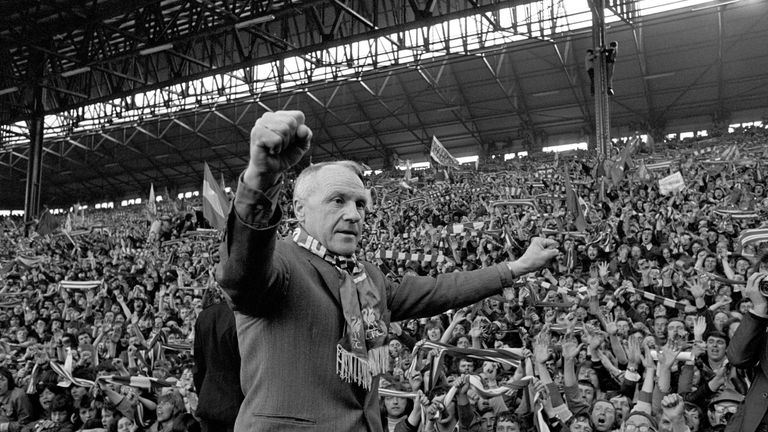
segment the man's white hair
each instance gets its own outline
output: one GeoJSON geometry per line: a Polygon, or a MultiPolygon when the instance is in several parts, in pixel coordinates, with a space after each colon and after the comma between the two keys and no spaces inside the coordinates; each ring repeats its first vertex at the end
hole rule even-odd
{"type": "Polygon", "coordinates": [[[311,165],[303,170],[295,181],[293,193],[293,200],[305,199],[313,192],[316,185],[314,178],[322,168],[332,166],[337,166],[348,169],[363,182],[363,168],[359,163],[348,160],[324,162],[311,165]]]}

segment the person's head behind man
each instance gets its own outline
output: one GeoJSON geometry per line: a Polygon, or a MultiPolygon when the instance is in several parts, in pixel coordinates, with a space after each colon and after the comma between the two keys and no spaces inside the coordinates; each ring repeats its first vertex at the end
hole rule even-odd
{"type": "Polygon", "coordinates": [[[521,421],[515,413],[507,411],[499,414],[496,418],[494,429],[495,432],[520,432],[522,429],[521,421]]]}
{"type": "Polygon", "coordinates": [[[296,216],[300,224],[308,234],[317,240],[331,252],[339,255],[348,256],[353,255],[361,237],[366,208],[369,202],[362,178],[362,169],[357,163],[350,161],[341,161],[315,164],[302,171],[295,183],[293,197],[293,205],[296,216]]]}

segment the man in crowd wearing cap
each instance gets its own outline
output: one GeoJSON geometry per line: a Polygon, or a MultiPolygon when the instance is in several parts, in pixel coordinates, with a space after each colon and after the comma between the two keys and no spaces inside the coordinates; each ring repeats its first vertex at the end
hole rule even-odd
{"type": "Polygon", "coordinates": [[[388,370],[389,349],[384,343],[389,322],[433,315],[446,309],[463,307],[500,292],[506,286],[511,286],[514,278],[542,267],[557,254],[557,241],[536,238],[521,259],[472,272],[454,273],[436,278],[405,276],[399,284],[388,281],[378,267],[355,260],[369,198],[362,180],[362,168],[350,161],[314,164],[301,173],[294,184],[293,209],[299,223],[292,238],[276,239],[283,212],[277,204],[283,175],[308,152],[312,135],[300,111],[265,113],[251,130],[250,163],[240,179],[227,226],[227,237],[222,246],[218,280],[233,302],[242,361],[241,380],[245,396],[235,427],[235,431],[283,431],[304,427],[332,431],[381,431],[378,395],[378,375],[388,370]]]}
{"type": "Polygon", "coordinates": [[[710,426],[712,431],[722,431],[728,423],[734,416],[738,410],[739,405],[744,401],[744,396],[734,390],[726,389],[713,398],[709,404],[707,414],[710,426]]]}

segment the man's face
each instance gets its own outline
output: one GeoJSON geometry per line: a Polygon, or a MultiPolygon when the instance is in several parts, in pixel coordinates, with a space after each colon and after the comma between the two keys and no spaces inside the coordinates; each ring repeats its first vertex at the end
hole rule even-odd
{"type": "Polygon", "coordinates": [[[43,409],[44,410],[50,409],[50,405],[55,395],[52,391],[47,388],[45,388],[42,393],[40,393],[39,399],[40,405],[43,409]]]}
{"type": "Polygon", "coordinates": [[[713,272],[716,268],[716,264],[717,264],[716,258],[710,256],[706,258],[705,257],[704,266],[705,270],[709,272],[713,272]]]}
{"type": "Polygon", "coordinates": [[[722,338],[714,336],[707,337],[706,344],[707,355],[709,360],[718,361],[722,360],[724,358],[726,349],[726,341],[722,338]]]}
{"type": "Polygon", "coordinates": [[[654,321],[654,331],[657,337],[663,337],[665,334],[666,329],[668,321],[667,318],[661,317],[657,317],[654,321]]]}
{"type": "Polygon", "coordinates": [[[133,424],[132,420],[131,420],[126,417],[122,417],[118,420],[117,425],[117,431],[120,432],[131,432],[132,428],[133,428],[133,424]]]}
{"type": "Polygon", "coordinates": [[[683,323],[679,321],[673,321],[668,323],[667,328],[667,334],[668,338],[673,339],[683,336],[685,331],[685,327],[683,323]]]}
{"type": "Polygon", "coordinates": [[[597,248],[593,246],[590,246],[587,250],[587,254],[590,260],[594,260],[597,258],[598,252],[597,248]]]}
{"type": "Polygon", "coordinates": [[[58,424],[64,423],[67,420],[68,414],[66,410],[62,411],[55,411],[51,412],[51,421],[58,424]]]}
{"type": "Polygon", "coordinates": [[[87,345],[91,343],[91,340],[89,335],[87,334],[81,334],[79,335],[78,336],[78,341],[79,345],[87,345]]]}
{"type": "Polygon", "coordinates": [[[459,363],[459,372],[462,374],[468,374],[472,372],[473,368],[473,363],[470,361],[465,359],[461,359],[459,363]]]}
{"type": "Polygon", "coordinates": [[[112,410],[106,409],[102,409],[101,412],[102,416],[101,414],[102,425],[106,428],[108,428],[111,424],[112,423],[114,418],[112,410]]]}
{"type": "Polygon", "coordinates": [[[406,406],[407,399],[403,398],[391,396],[384,397],[384,401],[388,416],[394,418],[398,418],[404,415],[406,406]]]}
{"type": "Polygon", "coordinates": [[[521,432],[520,425],[516,422],[511,421],[507,420],[504,420],[497,423],[495,432],[521,432]]]}
{"type": "Polygon", "coordinates": [[[397,357],[402,349],[402,345],[400,341],[395,339],[394,339],[389,342],[389,347],[390,355],[393,357],[397,357]]]}
{"type": "Polygon", "coordinates": [[[570,428],[570,432],[592,432],[593,430],[588,421],[579,419],[573,422],[570,428]]]}
{"type": "Polygon", "coordinates": [[[96,419],[96,411],[95,409],[87,408],[79,408],[79,415],[82,422],[85,423],[92,419],[96,419]]]}
{"type": "Polygon", "coordinates": [[[87,391],[88,390],[83,387],[77,386],[72,386],[70,390],[70,391],[72,397],[75,401],[79,401],[86,393],[87,395],[87,391]]]}
{"type": "Polygon", "coordinates": [[[579,384],[579,387],[581,394],[582,397],[587,404],[591,405],[594,400],[595,395],[595,391],[593,387],[587,385],[581,384],[579,384]]]}
{"type": "Polygon", "coordinates": [[[339,255],[350,256],[355,252],[362,233],[367,198],[362,181],[353,174],[349,169],[338,166],[325,166],[312,176],[312,185],[307,192],[308,196],[294,199],[294,206],[297,218],[308,234],[316,239],[331,252],[339,255]]]}
{"type": "Polygon", "coordinates": [[[685,422],[688,427],[693,431],[698,431],[700,427],[701,421],[700,414],[697,409],[685,409],[684,414],[685,422]]]}
{"type": "Polygon", "coordinates": [[[621,423],[628,415],[630,411],[631,407],[628,398],[624,396],[616,396],[610,399],[611,404],[614,406],[616,418],[618,423],[621,423]]]}
{"type": "Polygon", "coordinates": [[[645,244],[647,244],[651,242],[652,238],[652,232],[649,230],[644,230],[642,233],[642,242],[645,244]]]}
{"type": "Polygon", "coordinates": [[[629,322],[625,320],[617,320],[616,324],[619,336],[626,337],[628,334],[630,327],[629,322]]]}
{"type": "Polygon", "coordinates": [[[496,420],[496,416],[493,411],[489,411],[484,413],[481,417],[481,421],[484,426],[484,432],[494,432],[494,424],[496,420]]]}
{"type": "Polygon", "coordinates": [[[714,426],[727,424],[728,422],[738,410],[738,403],[731,401],[723,401],[717,403],[708,411],[708,415],[710,422],[710,424],[714,426]]]}
{"type": "Polygon", "coordinates": [[[172,418],[174,413],[173,412],[173,405],[169,400],[165,400],[157,403],[157,419],[160,423],[160,421],[166,421],[172,418]]]}
{"type": "Polygon", "coordinates": [[[616,411],[613,405],[607,401],[597,401],[594,406],[591,415],[592,424],[594,424],[597,431],[602,432],[612,431],[616,416],[616,411]]]}
{"type": "Polygon", "coordinates": [[[696,256],[701,249],[702,247],[700,243],[696,242],[691,245],[691,250],[694,256],[696,256]]]}
{"type": "Polygon", "coordinates": [[[626,431],[638,431],[643,429],[641,428],[648,428],[645,430],[651,431],[653,426],[648,418],[640,415],[634,415],[628,418],[624,426],[626,431]]]}

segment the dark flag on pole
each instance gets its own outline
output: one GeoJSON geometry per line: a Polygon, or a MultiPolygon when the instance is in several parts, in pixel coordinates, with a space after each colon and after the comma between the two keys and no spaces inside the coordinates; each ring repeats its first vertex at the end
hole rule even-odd
{"type": "Polygon", "coordinates": [[[53,234],[59,225],[55,217],[50,213],[48,209],[45,209],[41,215],[38,222],[36,230],[39,235],[43,236],[53,234]]]}
{"type": "Polygon", "coordinates": [[[577,229],[582,232],[586,230],[587,224],[584,216],[584,212],[580,203],[580,198],[573,187],[569,175],[567,164],[564,164],[563,173],[563,178],[565,183],[566,195],[566,206],[568,210],[573,216],[577,229]]]}

